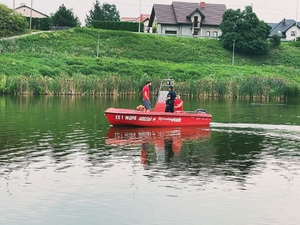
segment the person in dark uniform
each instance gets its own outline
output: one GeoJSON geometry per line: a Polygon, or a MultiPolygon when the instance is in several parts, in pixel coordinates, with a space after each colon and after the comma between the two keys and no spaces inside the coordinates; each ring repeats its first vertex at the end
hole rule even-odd
{"type": "Polygon", "coordinates": [[[173,91],[173,86],[169,86],[169,88],[168,86],[169,92],[166,99],[166,105],[165,112],[170,112],[174,113],[174,101],[176,97],[176,94],[174,90],[173,91]]]}

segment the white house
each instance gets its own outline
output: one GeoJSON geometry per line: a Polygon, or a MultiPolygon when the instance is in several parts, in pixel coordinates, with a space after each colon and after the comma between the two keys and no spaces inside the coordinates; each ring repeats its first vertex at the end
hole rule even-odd
{"type": "Polygon", "coordinates": [[[21,4],[21,6],[16,8],[15,11],[19,13],[23,16],[26,17],[30,17],[31,15],[31,10],[32,12],[32,18],[44,18],[49,16],[45,14],[38,11],[34,9],[30,10],[32,9],[24,4],[21,4]]]}
{"type": "Polygon", "coordinates": [[[149,22],[149,27],[157,28],[157,33],[166,34],[192,35],[201,36],[216,37],[221,35],[221,31],[219,27],[222,21],[222,17],[227,7],[223,4],[213,4],[202,2],[198,3],[180,2],[172,2],[172,5],[158,4],[154,4],[152,10],[149,22]]]}
{"type": "Polygon", "coordinates": [[[289,40],[287,41],[292,40],[300,36],[300,24],[298,21],[296,24],[296,21],[292,19],[284,19],[278,23],[268,23],[269,27],[270,25],[272,29],[271,29],[269,37],[271,37],[275,34],[279,35],[282,38],[280,39],[289,40]]]}

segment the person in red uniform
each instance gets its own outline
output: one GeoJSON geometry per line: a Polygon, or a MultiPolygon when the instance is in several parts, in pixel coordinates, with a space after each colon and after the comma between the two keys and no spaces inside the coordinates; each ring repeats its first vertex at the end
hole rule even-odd
{"type": "Polygon", "coordinates": [[[149,86],[151,86],[151,81],[147,81],[145,85],[142,90],[142,93],[144,105],[146,111],[150,111],[151,107],[150,96],[149,86]]]}
{"type": "Polygon", "coordinates": [[[175,100],[174,102],[174,106],[175,112],[182,112],[183,110],[183,101],[181,99],[180,95],[177,95],[175,100]]]}

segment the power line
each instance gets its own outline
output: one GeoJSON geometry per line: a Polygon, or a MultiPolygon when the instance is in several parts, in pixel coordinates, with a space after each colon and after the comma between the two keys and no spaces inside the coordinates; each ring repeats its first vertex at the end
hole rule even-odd
{"type": "MultiPolygon", "coordinates": [[[[85,3],[74,3],[74,1],[70,2],[66,1],[65,0],[63,4],[75,5],[82,6],[90,6],[92,7],[95,2],[96,1],[90,1],[90,2],[88,5],[85,0],[85,3]]],[[[128,8],[132,6],[140,7],[139,6],[138,2],[137,4],[134,4],[126,3],[122,2],[113,1],[106,4],[111,4],[120,5],[129,6],[128,8]]],[[[58,0],[57,1],[55,0],[46,0],[48,1],[44,1],[48,3],[49,2],[58,3],[62,4],[62,2],[58,0]]],[[[152,6],[152,3],[151,5],[147,4],[141,4],[141,6],[152,6]]],[[[103,3],[99,3],[102,4],[103,4],[103,3]]],[[[103,2],[105,3],[107,2],[103,2]]]]}
{"type": "Polygon", "coordinates": [[[265,8],[265,9],[281,12],[290,13],[295,14],[295,12],[289,11],[278,9],[276,9],[272,8],[259,5],[256,5],[255,3],[255,7],[265,8]]]}

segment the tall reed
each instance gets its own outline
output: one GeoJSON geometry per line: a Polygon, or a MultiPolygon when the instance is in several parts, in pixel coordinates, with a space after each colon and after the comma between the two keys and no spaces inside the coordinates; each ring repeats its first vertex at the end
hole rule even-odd
{"type": "MultiPolygon", "coordinates": [[[[145,74],[139,77],[135,77],[115,75],[108,76],[86,75],[77,73],[70,76],[63,74],[58,77],[53,78],[45,76],[23,76],[25,75],[14,76],[0,75],[0,93],[9,94],[57,95],[131,95],[140,94],[143,87],[147,80],[152,80],[152,85],[151,90],[153,94],[157,93],[160,82],[162,78],[158,76],[152,78],[145,74]]],[[[250,76],[246,77],[240,76],[234,76],[228,80],[219,79],[211,77],[202,79],[175,83],[175,91],[183,95],[205,97],[247,98],[263,98],[267,99],[272,98],[300,98],[300,87],[295,83],[291,83],[283,78],[260,76],[250,76]]]]}

